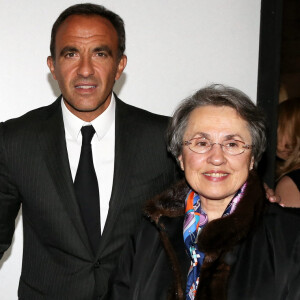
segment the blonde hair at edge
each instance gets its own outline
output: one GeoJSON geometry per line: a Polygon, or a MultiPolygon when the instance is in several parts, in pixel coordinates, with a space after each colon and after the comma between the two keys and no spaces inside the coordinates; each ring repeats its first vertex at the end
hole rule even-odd
{"type": "Polygon", "coordinates": [[[285,148],[291,151],[287,160],[280,164],[277,170],[277,178],[279,179],[291,171],[300,168],[300,98],[294,98],[285,101],[279,104],[278,116],[278,120],[277,139],[285,139],[285,148]]]}

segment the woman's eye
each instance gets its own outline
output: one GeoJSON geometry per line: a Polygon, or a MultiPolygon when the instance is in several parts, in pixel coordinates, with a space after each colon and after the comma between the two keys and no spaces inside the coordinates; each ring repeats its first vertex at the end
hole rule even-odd
{"type": "Polygon", "coordinates": [[[199,147],[206,147],[210,144],[206,141],[196,141],[196,144],[195,145],[199,147]]]}
{"type": "Polygon", "coordinates": [[[239,143],[237,142],[229,142],[225,144],[226,147],[231,148],[239,147],[239,143]]]}

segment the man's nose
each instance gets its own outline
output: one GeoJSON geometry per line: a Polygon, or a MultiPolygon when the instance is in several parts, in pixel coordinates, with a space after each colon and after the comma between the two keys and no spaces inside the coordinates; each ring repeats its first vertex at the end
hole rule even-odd
{"type": "Polygon", "coordinates": [[[82,57],[80,60],[80,61],[77,72],[78,74],[84,77],[89,77],[89,76],[94,74],[94,67],[93,63],[92,58],[88,57],[82,57]]]}

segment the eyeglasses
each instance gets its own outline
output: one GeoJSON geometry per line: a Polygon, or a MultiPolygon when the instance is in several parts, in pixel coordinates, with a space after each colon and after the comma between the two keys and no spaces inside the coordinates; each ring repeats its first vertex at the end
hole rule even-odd
{"type": "Polygon", "coordinates": [[[252,149],[252,145],[248,145],[241,141],[237,140],[229,140],[222,143],[213,143],[210,141],[204,138],[193,138],[191,139],[183,142],[182,145],[187,146],[188,146],[190,150],[194,152],[199,154],[203,154],[211,150],[214,145],[216,144],[220,145],[224,153],[231,155],[237,155],[242,154],[245,150],[250,149],[252,149]]]}

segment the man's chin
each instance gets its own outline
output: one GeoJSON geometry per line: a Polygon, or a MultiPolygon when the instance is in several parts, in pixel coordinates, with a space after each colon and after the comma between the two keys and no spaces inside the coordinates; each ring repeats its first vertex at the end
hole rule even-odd
{"type": "Polygon", "coordinates": [[[109,106],[111,97],[110,99],[109,95],[105,100],[96,101],[98,100],[93,97],[91,98],[88,97],[84,98],[75,98],[74,96],[74,101],[70,101],[64,97],[63,98],[65,104],[70,111],[75,115],[80,114],[88,115],[89,113],[92,114],[100,114],[105,111],[108,106],[109,106]]]}
{"type": "Polygon", "coordinates": [[[74,107],[72,108],[78,112],[83,113],[89,113],[94,112],[98,110],[100,106],[96,106],[98,107],[87,108],[83,107],[85,108],[78,107],[74,107]]]}
{"type": "Polygon", "coordinates": [[[76,111],[81,113],[85,113],[94,112],[98,110],[103,106],[105,106],[105,101],[104,103],[100,102],[102,103],[91,104],[85,103],[81,105],[75,105],[64,99],[64,101],[67,107],[70,111],[76,111]]]}

